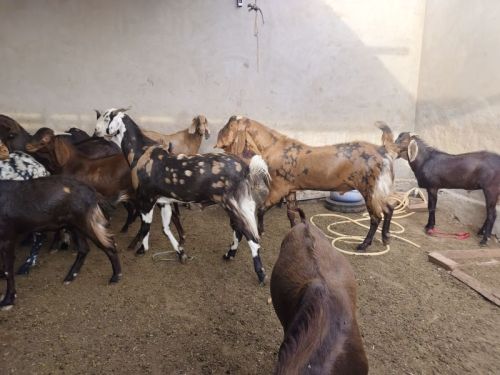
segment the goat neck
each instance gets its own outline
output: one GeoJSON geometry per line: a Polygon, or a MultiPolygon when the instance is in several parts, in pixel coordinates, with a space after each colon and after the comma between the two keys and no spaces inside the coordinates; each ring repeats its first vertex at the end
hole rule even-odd
{"type": "Polygon", "coordinates": [[[148,148],[156,143],[144,135],[139,127],[128,115],[124,115],[122,120],[125,127],[125,129],[121,143],[122,151],[130,166],[133,167],[136,165],[139,159],[144,153],[148,148]]]}

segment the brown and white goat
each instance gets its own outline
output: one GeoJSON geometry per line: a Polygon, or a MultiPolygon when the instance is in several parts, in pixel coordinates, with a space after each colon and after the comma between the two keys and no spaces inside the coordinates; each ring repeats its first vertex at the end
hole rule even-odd
{"type": "Polygon", "coordinates": [[[284,331],[284,338],[279,351],[275,374],[280,375],[321,374],[353,374],[362,375],[368,373],[368,364],[356,318],[356,282],[352,268],[344,256],[332,248],[330,242],[318,228],[308,224],[302,211],[298,209],[303,222],[294,226],[283,239],[279,255],[272,273],[270,286],[273,305],[284,331]]]}
{"type": "Polygon", "coordinates": [[[263,232],[263,216],[265,211],[281,201],[283,197],[287,197],[288,214],[290,221],[293,222],[293,212],[296,208],[296,190],[332,190],[344,192],[355,188],[363,195],[370,218],[370,229],[365,239],[356,249],[365,250],[371,243],[384,213],[384,222],[382,230],[382,239],[385,245],[389,240],[389,230],[393,209],[387,199],[392,190],[394,177],[393,170],[393,162],[397,154],[390,128],[382,122],[375,123],[383,132],[383,147],[365,142],[354,142],[318,147],[309,146],[297,140],[290,138],[251,119],[233,116],[219,132],[216,147],[224,149],[226,152],[244,157],[260,153],[268,165],[271,178],[270,191],[263,208],[259,209],[259,231],[263,232]]]}
{"type": "MultiPolygon", "coordinates": [[[[79,180],[90,185],[94,188],[107,199],[113,199],[121,193],[125,194],[129,197],[134,198],[134,191],[132,184],[129,166],[122,153],[99,159],[90,159],[82,153],[64,136],[56,136],[52,130],[48,128],[40,128],[33,136],[30,142],[26,143],[27,152],[41,154],[48,160],[51,169],[63,174],[73,176],[79,180]]],[[[128,213],[127,220],[121,232],[125,232],[128,227],[134,220],[136,215],[133,203],[126,205],[128,213]]]]}
{"type": "Polygon", "coordinates": [[[435,227],[435,214],[438,190],[442,188],[449,189],[482,190],[484,194],[486,203],[486,218],[478,233],[482,237],[480,244],[485,246],[491,234],[496,218],[496,205],[500,197],[500,155],[492,152],[482,151],[454,155],[443,152],[429,146],[418,136],[403,131],[398,137],[396,143],[400,151],[399,156],[407,160],[417,180],[419,187],[426,189],[428,194],[428,221],[425,227],[426,233],[435,227]]]}
{"type": "Polygon", "coordinates": [[[0,254],[4,261],[4,271],[7,281],[7,290],[0,304],[0,308],[5,309],[11,308],[16,297],[14,274],[15,249],[18,239],[27,234],[35,231],[56,230],[62,227],[68,227],[74,235],[78,254],[64,281],[67,283],[73,281],[81,269],[89,249],[86,238],[88,238],[104,251],[112,265],[113,274],[109,282],[117,282],[121,276],[121,269],[114,241],[107,229],[108,223],[99,206],[99,199],[94,189],[71,177],[65,176],[50,176],[24,181],[0,181],[0,254]]]}
{"type": "MultiPolygon", "coordinates": [[[[169,238],[181,261],[185,260],[187,256],[175,239],[168,228],[171,213],[170,206],[171,202],[211,204],[218,203],[229,216],[235,239],[238,234],[246,237],[251,250],[255,271],[261,284],[266,279],[259,253],[259,237],[255,215],[256,203],[251,190],[252,180],[261,179],[268,180],[267,166],[260,156],[254,157],[248,166],[238,157],[223,154],[185,155],[173,155],[164,147],[155,143],[143,134],[138,125],[122,110],[109,109],[97,121],[95,134],[99,136],[107,136],[121,147],[123,152],[130,164],[133,184],[137,192],[137,199],[142,220],[142,224],[138,236],[139,241],[147,242],[151,225],[154,205],[158,202],[165,203],[167,211],[162,211],[163,227],[165,233],[169,238]]],[[[234,257],[238,243],[224,255],[224,259],[230,259],[234,257]]]]}
{"type": "Polygon", "coordinates": [[[208,140],[210,133],[208,126],[208,121],[204,115],[199,115],[193,118],[192,123],[189,128],[172,134],[167,135],[152,131],[144,130],[143,134],[154,141],[166,147],[171,147],[172,153],[177,154],[193,155],[198,153],[200,148],[203,136],[208,140]]]}

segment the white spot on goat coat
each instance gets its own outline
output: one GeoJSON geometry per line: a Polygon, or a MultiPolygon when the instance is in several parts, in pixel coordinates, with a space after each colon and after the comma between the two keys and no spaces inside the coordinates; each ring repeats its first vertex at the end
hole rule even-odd
{"type": "Polygon", "coordinates": [[[193,174],[191,170],[185,170],[184,173],[186,176],[191,176],[193,174]]]}

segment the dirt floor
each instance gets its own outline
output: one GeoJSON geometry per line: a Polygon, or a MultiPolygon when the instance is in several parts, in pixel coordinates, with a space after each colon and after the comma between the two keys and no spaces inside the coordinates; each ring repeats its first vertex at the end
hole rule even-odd
{"type": "MultiPolygon", "coordinates": [[[[182,210],[183,220],[188,236],[185,250],[194,258],[185,265],[174,262],[153,262],[151,254],[171,248],[161,231],[159,216],[155,218],[151,240],[152,248],[147,256],[137,257],[125,248],[138,227],[137,222],[127,235],[117,235],[124,276],[119,285],[106,285],[112,270],[103,253],[94,248],[76,281],[69,286],[61,283],[74,257],[72,250],[50,254],[43,250],[39,265],[26,277],[17,277],[18,304],[10,311],[0,313],[0,374],[271,374],[283,333],[269,301],[269,285],[259,288],[246,242],[242,244],[236,260],[226,263],[221,258],[232,238],[226,215],[219,207],[213,207],[202,211],[182,210]]],[[[427,213],[418,213],[400,221],[406,228],[405,236],[423,246],[418,249],[394,239],[389,254],[373,257],[349,256],[358,280],[358,319],[369,361],[371,374],[500,374],[500,309],[438,267],[427,261],[427,253],[432,250],[477,248],[479,239],[474,235],[466,241],[427,237],[422,231],[427,213]]],[[[289,228],[284,209],[275,208],[266,217],[266,232],[263,238],[263,261],[269,276],[277,256],[281,240],[289,228]]],[[[440,230],[476,232],[477,228],[466,227],[439,211],[436,218],[440,230]]],[[[307,215],[328,212],[321,202],[301,203],[307,215]]],[[[124,218],[122,211],[115,217],[113,228],[118,229],[124,218]]],[[[365,235],[365,230],[347,227],[346,231],[365,235]]],[[[27,249],[19,249],[18,262],[26,253],[27,249]]],[[[494,239],[488,247],[499,247],[494,239]]],[[[497,276],[488,276],[488,280],[499,280],[497,276]]],[[[378,242],[373,249],[383,249],[378,242]]],[[[332,220],[321,219],[321,225],[332,220]]]]}

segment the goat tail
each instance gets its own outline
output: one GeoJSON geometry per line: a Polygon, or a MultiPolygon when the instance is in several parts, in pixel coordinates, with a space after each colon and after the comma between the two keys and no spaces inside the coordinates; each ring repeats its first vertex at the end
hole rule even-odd
{"type": "Polygon", "coordinates": [[[249,240],[258,243],[260,239],[257,226],[256,213],[257,204],[253,196],[249,180],[243,180],[238,187],[238,189],[232,194],[223,198],[224,202],[224,206],[230,217],[232,222],[236,224],[238,228],[245,236],[249,240]]]}
{"type": "Polygon", "coordinates": [[[389,154],[395,158],[398,154],[398,150],[397,146],[394,142],[394,135],[392,131],[388,125],[385,122],[381,121],[377,121],[376,123],[375,121],[375,126],[382,130],[382,143],[384,147],[389,154]]]}
{"type": "Polygon", "coordinates": [[[113,238],[111,234],[107,228],[109,223],[99,205],[95,204],[89,211],[87,217],[87,221],[90,225],[92,231],[97,239],[104,247],[109,248],[114,246],[114,242],[113,238]]]}
{"type": "Polygon", "coordinates": [[[270,185],[271,178],[268,170],[268,166],[264,159],[263,159],[261,155],[254,155],[250,161],[249,168],[250,172],[249,173],[250,181],[254,184],[259,183],[257,182],[263,181],[268,188],[270,185]]]}

